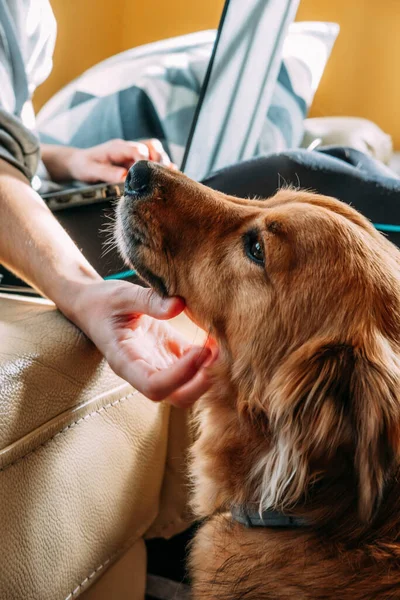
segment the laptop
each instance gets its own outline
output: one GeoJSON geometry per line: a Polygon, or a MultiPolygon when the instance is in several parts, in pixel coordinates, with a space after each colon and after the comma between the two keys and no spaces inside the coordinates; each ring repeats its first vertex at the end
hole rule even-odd
{"type": "MultiPolygon", "coordinates": [[[[212,54],[203,84],[180,170],[199,182],[212,172],[232,164],[251,158],[257,146],[280,68],[282,47],[289,25],[294,19],[299,0],[226,0],[212,54]]],[[[117,198],[123,191],[123,183],[86,186],[76,183],[72,187],[44,192],[42,196],[53,211],[117,198]]]]}
{"type": "MultiPolygon", "coordinates": [[[[191,178],[200,181],[216,170],[254,157],[280,68],[282,48],[289,26],[294,19],[300,0],[226,0],[222,14],[213,50],[201,91],[184,154],[181,170],[191,178]]],[[[123,193],[124,183],[88,185],[77,182],[63,188],[49,182],[50,189],[39,188],[39,192],[49,207],[89,260],[102,276],[128,278],[133,277],[115,253],[104,254],[104,242],[107,235],[103,232],[107,217],[112,218],[113,204],[123,193]],[[99,231],[98,236],[93,236],[93,231],[99,231]]]]}

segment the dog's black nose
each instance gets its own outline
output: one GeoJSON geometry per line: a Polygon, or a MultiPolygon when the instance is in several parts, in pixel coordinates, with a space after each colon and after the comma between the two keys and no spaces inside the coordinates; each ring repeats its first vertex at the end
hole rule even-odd
{"type": "Polygon", "coordinates": [[[150,192],[152,174],[151,163],[148,161],[143,160],[134,164],[129,171],[125,181],[125,195],[136,197],[144,195],[150,192]]]}

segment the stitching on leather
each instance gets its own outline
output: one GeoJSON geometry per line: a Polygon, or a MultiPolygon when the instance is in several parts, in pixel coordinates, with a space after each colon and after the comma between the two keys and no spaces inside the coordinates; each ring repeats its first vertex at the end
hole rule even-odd
{"type": "Polygon", "coordinates": [[[68,595],[65,599],[66,600],[70,600],[94,577],[105,567],[109,564],[113,557],[114,556],[112,556],[105,561],[94,570],[71,592],[68,595]]]}
{"type": "Polygon", "coordinates": [[[110,557],[89,574],[73,591],[69,593],[67,597],[63,600],[70,600],[94,577],[105,567],[109,564],[112,559],[118,553],[116,553],[110,557]]]}
{"type": "MultiPolygon", "coordinates": [[[[5,466],[0,468],[0,473],[17,464],[44,447],[48,446],[52,442],[58,437],[66,433],[78,425],[94,416],[114,407],[139,393],[135,390],[126,396],[104,406],[73,422],[58,432],[53,436],[26,454],[15,461],[5,466]]],[[[72,600],[82,589],[92,579],[111,562],[136,542],[140,538],[135,534],[121,548],[110,556],[87,576],[83,579],[81,583],[76,586],[74,590],[67,595],[64,600],[72,600]]],[[[181,515],[178,518],[173,520],[161,527],[160,532],[183,520],[181,515]]]]}
{"type": "Polygon", "coordinates": [[[71,600],[81,591],[83,587],[111,562],[118,556],[135,544],[140,537],[136,534],[125,543],[123,547],[118,550],[111,555],[100,565],[95,569],[86,577],[85,577],[81,583],[77,585],[75,589],[66,596],[64,600],[71,600]]]}
{"type": "MultiPolygon", "coordinates": [[[[103,569],[117,557],[134,545],[138,539],[142,537],[135,534],[118,550],[111,555],[100,565],[89,574],[81,583],[77,585],[75,589],[66,596],[64,600],[72,600],[76,594],[81,591],[84,586],[92,579],[103,569]]],[[[168,527],[174,525],[183,520],[181,516],[168,523],[168,527]]]]}
{"type": "Polygon", "coordinates": [[[17,464],[26,459],[30,456],[35,453],[42,448],[46,447],[52,443],[55,439],[62,435],[84,422],[88,420],[92,417],[102,413],[102,412],[107,411],[107,409],[115,407],[131,397],[136,395],[139,391],[134,391],[124,397],[117,400],[106,405],[71,423],[58,432],[53,436],[38,446],[34,448],[26,454],[16,460],[5,466],[0,468],[0,473],[5,471],[11,467],[17,464]]]}

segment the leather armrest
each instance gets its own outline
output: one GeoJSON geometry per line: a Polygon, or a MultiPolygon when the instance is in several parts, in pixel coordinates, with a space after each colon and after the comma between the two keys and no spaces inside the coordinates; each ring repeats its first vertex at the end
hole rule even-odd
{"type": "MultiPolygon", "coordinates": [[[[0,295],[0,546],[2,558],[0,573],[0,597],[4,600],[71,600],[82,593],[128,548],[148,532],[158,535],[172,535],[186,526],[186,493],[184,483],[184,456],[188,440],[185,413],[148,400],[115,375],[89,340],[70,323],[47,301],[0,295]]],[[[194,326],[185,318],[177,318],[176,325],[193,339],[194,326]]],[[[133,576],[145,577],[142,566],[133,576]]]]}

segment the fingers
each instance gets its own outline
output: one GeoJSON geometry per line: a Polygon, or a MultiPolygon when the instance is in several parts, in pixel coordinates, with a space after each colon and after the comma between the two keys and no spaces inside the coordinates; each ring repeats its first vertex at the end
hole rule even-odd
{"type": "Polygon", "coordinates": [[[152,160],[148,146],[144,143],[134,142],[127,142],[129,148],[133,159],[133,162],[137,162],[141,160],[152,160]]]}
{"type": "Polygon", "coordinates": [[[146,143],[121,140],[117,140],[112,140],[105,145],[105,151],[107,155],[107,159],[112,163],[120,165],[128,169],[136,162],[143,160],[150,160],[150,154],[149,149],[146,143]]]}
{"type": "Polygon", "coordinates": [[[185,307],[184,301],[179,297],[163,298],[157,294],[154,290],[129,283],[123,283],[117,286],[113,285],[112,290],[113,297],[112,306],[114,310],[125,314],[129,313],[136,314],[145,314],[158,319],[163,320],[171,319],[181,313],[185,307]]]}
{"type": "Polygon", "coordinates": [[[169,167],[171,166],[171,162],[169,158],[160,141],[156,139],[152,139],[145,142],[149,150],[150,160],[158,163],[164,166],[169,167]]]}
{"type": "Polygon", "coordinates": [[[192,347],[185,355],[167,368],[160,371],[155,371],[149,378],[145,395],[155,401],[161,401],[171,396],[179,388],[183,386],[193,379],[203,364],[211,357],[211,353],[208,349],[196,347],[192,347]]]}
{"type": "Polygon", "coordinates": [[[126,177],[127,173],[127,169],[123,168],[110,164],[105,164],[93,161],[92,160],[85,170],[83,177],[81,177],[81,181],[92,182],[97,182],[99,181],[109,183],[115,183],[123,181],[126,177]]]}
{"type": "Polygon", "coordinates": [[[162,320],[170,319],[175,317],[183,311],[185,307],[185,303],[180,297],[162,298],[151,289],[142,288],[138,286],[134,302],[135,308],[143,314],[162,320]]]}
{"type": "Polygon", "coordinates": [[[176,169],[176,167],[170,160],[160,141],[156,139],[147,140],[142,142],[130,141],[119,139],[115,139],[110,141],[88,149],[83,151],[84,152],[88,162],[84,169],[86,172],[85,181],[98,181],[115,182],[120,181],[126,177],[128,169],[136,162],[143,160],[150,160],[172,169],[176,169]]]}
{"type": "Polygon", "coordinates": [[[109,357],[109,364],[118,375],[127,381],[140,392],[152,401],[160,401],[170,397],[178,404],[184,405],[185,401],[185,391],[177,395],[177,390],[194,379],[193,385],[188,386],[187,393],[189,397],[187,406],[194,401],[197,393],[206,387],[206,380],[199,378],[196,382],[195,378],[202,366],[212,355],[210,349],[199,347],[192,347],[187,353],[167,368],[160,370],[156,369],[143,360],[130,361],[128,353],[114,361],[109,357]]]}
{"type": "Polygon", "coordinates": [[[168,155],[163,147],[161,142],[157,139],[153,139],[145,142],[149,148],[150,154],[150,160],[157,162],[166,167],[172,170],[178,171],[178,167],[173,163],[171,161],[168,155]]]}
{"type": "MultiPolygon", "coordinates": [[[[118,375],[127,381],[140,392],[153,401],[165,400],[178,407],[189,407],[211,386],[208,368],[218,355],[218,349],[212,341],[208,339],[207,346],[188,346],[188,342],[176,331],[162,327],[151,328],[151,319],[145,321],[146,326],[138,330],[139,336],[117,337],[112,340],[101,338],[97,329],[91,337],[103,352],[111,367],[118,375]]],[[[184,309],[184,301],[178,297],[163,299],[153,291],[127,282],[101,282],[107,302],[108,317],[114,323],[114,315],[120,316],[116,325],[117,330],[131,327],[131,317],[146,315],[158,319],[171,319],[184,309]],[[125,320],[120,321],[122,315],[125,320]]]]}
{"type": "Polygon", "coordinates": [[[168,403],[180,408],[188,408],[194,404],[200,397],[206,393],[211,386],[211,379],[205,366],[203,366],[192,379],[192,380],[175,391],[168,397],[168,403]]]}

